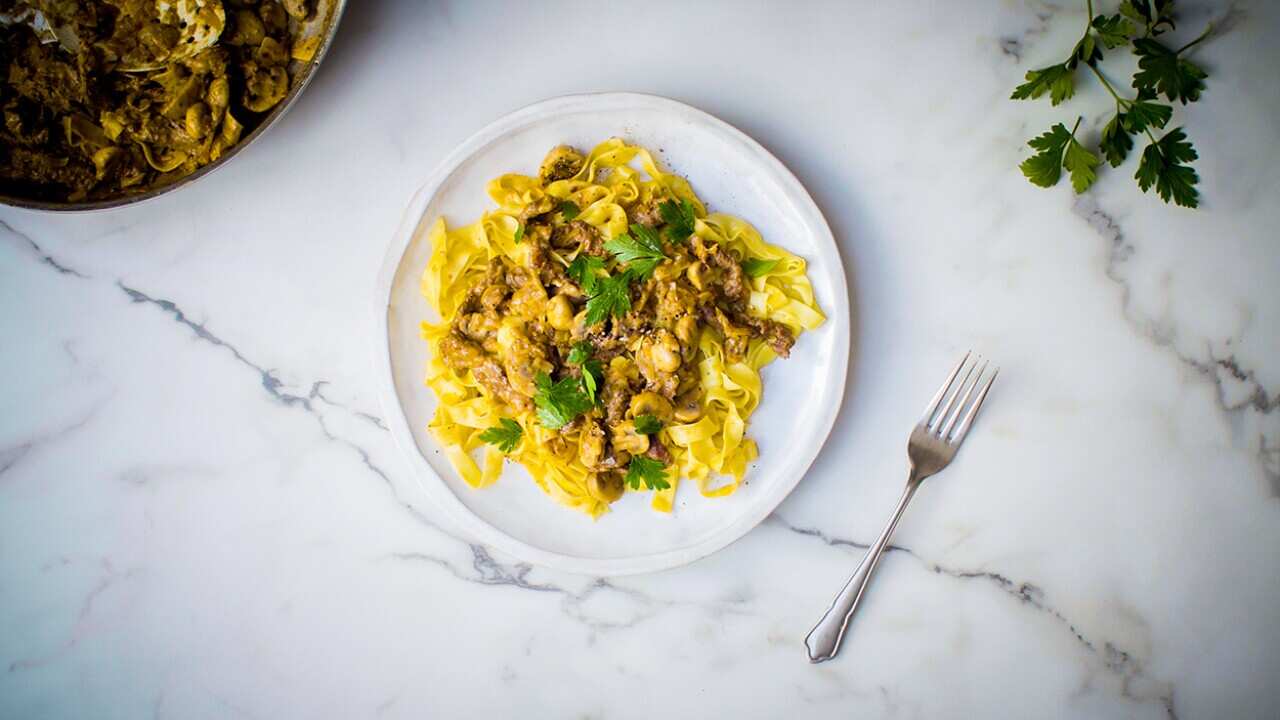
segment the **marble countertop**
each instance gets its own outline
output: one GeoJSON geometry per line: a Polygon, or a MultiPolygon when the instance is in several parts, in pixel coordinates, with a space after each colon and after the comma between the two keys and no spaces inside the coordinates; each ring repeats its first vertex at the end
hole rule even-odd
{"type": "Polygon", "coordinates": [[[1216,19],[1220,31],[1195,53],[1212,75],[1202,102],[1176,111],[1201,153],[1202,209],[1175,209],[1136,189],[1133,164],[1104,172],[1090,194],[1032,188],[1016,170],[1029,137],[1080,114],[1090,135],[1105,123],[1108,99],[1092,81],[1066,107],[1006,100],[1024,72],[1067,53],[1085,16],[1076,2],[499,4],[352,1],[332,53],[297,107],[261,142],[197,185],[130,209],[73,217],[0,210],[0,718],[543,717],[883,717],[1276,718],[1280,709],[1280,262],[1280,84],[1275,81],[1280,4],[1184,2],[1182,34],[1216,19]],[[794,170],[824,210],[843,251],[856,308],[850,385],[833,436],[799,489],[762,525],[731,547],[681,570],[605,581],[532,569],[443,532],[384,428],[371,374],[370,296],[384,249],[410,196],[438,160],[473,131],[509,110],[556,94],[625,89],[667,95],[714,113],[756,137],[794,170]],[[837,662],[809,665],[800,640],[879,530],[902,486],[906,433],[941,372],[970,346],[996,357],[1005,369],[965,453],[915,497],[837,662]]]}

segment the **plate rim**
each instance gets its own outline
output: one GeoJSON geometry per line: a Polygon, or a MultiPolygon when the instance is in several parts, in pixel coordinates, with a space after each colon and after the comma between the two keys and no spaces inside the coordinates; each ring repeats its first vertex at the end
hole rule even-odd
{"type": "Polygon", "coordinates": [[[388,246],[378,275],[372,309],[375,317],[374,366],[379,401],[394,441],[429,501],[458,529],[475,540],[522,561],[547,568],[590,576],[618,576],[660,571],[692,563],[736,542],[765,520],[789,496],[826,446],[843,402],[848,378],[850,339],[848,284],[843,259],[825,216],[799,179],[769,150],[738,128],[703,110],[664,96],[632,92],[597,92],[562,95],[535,102],[501,116],[466,138],[437,165],[412,197],[388,246]],[[397,392],[391,359],[390,308],[396,273],[421,221],[422,214],[448,177],[469,158],[490,143],[533,122],[592,105],[624,105],[628,103],[695,118],[734,138],[794,189],[802,214],[809,215],[817,231],[816,245],[825,246],[839,266],[835,277],[835,305],[828,317],[833,318],[838,384],[836,398],[820,423],[820,439],[809,458],[794,476],[771,490],[756,507],[712,535],[691,546],[624,558],[588,558],[539,548],[518,539],[488,522],[467,507],[421,454],[397,392]],[[436,492],[427,483],[429,477],[444,490],[436,492]]]}

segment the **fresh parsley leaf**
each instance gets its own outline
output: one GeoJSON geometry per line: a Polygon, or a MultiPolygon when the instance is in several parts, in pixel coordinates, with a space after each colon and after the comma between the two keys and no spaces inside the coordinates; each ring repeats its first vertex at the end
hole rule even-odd
{"type": "Polygon", "coordinates": [[[660,431],[662,427],[662,422],[653,415],[645,414],[634,417],[634,425],[637,432],[647,435],[651,435],[660,431]]]}
{"type": "Polygon", "coordinates": [[[597,393],[600,385],[603,381],[603,370],[599,361],[591,359],[586,361],[582,365],[582,380],[583,386],[587,393],[593,404],[597,404],[599,400],[597,393]]]}
{"type": "Polygon", "coordinates": [[[780,260],[775,259],[749,258],[742,263],[743,268],[747,275],[754,278],[760,277],[770,272],[779,264],[780,260]]]}
{"type": "Polygon", "coordinates": [[[613,253],[619,261],[627,264],[629,273],[639,280],[645,279],[661,261],[667,259],[658,236],[654,230],[639,224],[632,224],[630,228],[631,234],[622,234],[605,243],[604,248],[613,253]]]}
{"type": "Polygon", "coordinates": [[[1205,86],[1203,80],[1208,74],[1195,64],[1179,56],[1178,52],[1171,50],[1156,40],[1149,38],[1140,38],[1133,41],[1134,51],[1139,57],[1138,65],[1139,71],[1133,76],[1133,87],[1140,90],[1146,89],[1163,94],[1171,101],[1179,101],[1183,104],[1197,101],[1205,86]]]}
{"type": "Polygon", "coordinates": [[[1071,58],[1067,64],[1069,68],[1074,68],[1079,62],[1092,63],[1102,60],[1102,55],[1100,48],[1098,49],[1096,35],[1092,32],[1087,31],[1084,35],[1077,43],[1073,50],[1071,58]]]}
{"type": "Polygon", "coordinates": [[[573,364],[581,365],[592,355],[594,348],[590,342],[585,340],[575,343],[566,359],[568,363],[573,364]]]}
{"type": "Polygon", "coordinates": [[[1120,5],[1120,13],[1131,20],[1137,23],[1141,23],[1145,26],[1150,21],[1150,9],[1147,4],[1147,0],[1127,0],[1120,5]]]}
{"type": "Polygon", "coordinates": [[[631,310],[630,295],[630,288],[631,276],[629,272],[623,272],[616,275],[599,280],[595,288],[596,292],[587,300],[585,322],[587,326],[598,324],[611,315],[619,317],[625,314],[631,310]]]}
{"type": "Polygon", "coordinates": [[[647,489],[654,490],[668,489],[670,485],[666,478],[666,465],[657,460],[643,456],[633,456],[630,462],[624,479],[627,485],[633,489],[639,490],[642,482],[647,489]]]}
{"type": "Polygon", "coordinates": [[[651,275],[656,267],[662,260],[662,258],[649,258],[647,259],[635,260],[628,264],[628,272],[634,280],[641,281],[645,280],[651,275]]]}
{"type": "Polygon", "coordinates": [[[587,295],[595,294],[599,278],[599,272],[605,268],[603,259],[583,253],[578,255],[570,264],[566,271],[569,276],[576,281],[587,295]]]}
{"type": "Polygon", "coordinates": [[[1070,172],[1073,187],[1078,194],[1088,188],[1096,179],[1095,169],[1099,162],[1096,156],[1077,142],[1072,131],[1068,131],[1064,125],[1060,123],[1054,125],[1049,131],[1027,143],[1039,152],[1023,162],[1020,168],[1029,181],[1041,187],[1050,187],[1057,184],[1064,166],[1070,172]]]}
{"type": "Polygon", "coordinates": [[[1174,129],[1145,149],[1135,176],[1141,189],[1145,192],[1154,185],[1159,196],[1166,202],[1172,201],[1181,207],[1194,208],[1198,206],[1198,192],[1195,186],[1199,179],[1195,170],[1186,164],[1199,157],[1180,126],[1174,129]]]}
{"type": "Polygon", "coordinates": [[[689,200],[685,199],[678,204],[672,200],[667,200],[660,204],[659,209],[660,214],[667,226],[664,230],[670,243],[684,242],[695,231],[695,212],[692,204],[689,200]]]}
{"type": "Polygon", "coordinates": [[[630,226],[631,234],[622,234],[605,243],[604,247],[615,255],[620,262],[628,262],[638,259],[666,258],[657,235],[652,229],[636,224],[630,226]]]}
{"type": "Polygon", "coordinates": [[[1126,45],[1131,37],[1136,33],[1136,28],[1131,20],[1120,14],[1110,16],[1098,15],[1092,21],[1092,27],[1103,44],[1108,48],[1113,49],[1126,45]]]}
{"type": "Polygon", "coordinates": [[[630,227],[631,234],[645,247],[661,256],[665,257],[660,239],[657,232],[651,228],[638,224],[632,224],[630,227]]]}
{"type": "Polygon", "coordinates": [[[1126,126],[1130,132],[1136,133],[1141,132],[1149,128],[1164,128],[1171,118],[1173,110],[1171,106],[1150,101],[1155,96],[1145,90],[1140,91],[1137,99],[1129,104],[1125,116],[1126,126]]]}
{"type": "Polygon", "coordinates": [[[1051,104],[1055,106],[1074,95],[1074,71],[1068,67],[1067,62],[1035,70],[1028,71],[1025,76],[1026,82],[1016,88],[1010,99],[1034,99],[1043,96],[1046,92],[1050,94],[1051,104]]]}
{"type": "Polygon", "coordinates": [[[1078,194],[1083,192],[1097,180],[1096,169],[1100,161],[1099,157],[1072,138],[1067,146],[1062,165],[1070,172],[1073,190],[1078,194]]]}
{"type": "Polygon", "coordinates": [[[1142,132],[1153,139],[1142,154],[1135,177],[1144,193],[1153,186],[1164,201],[1188,207],[1198,207],[1198,173],[1189,165],[1198,155],[1179,127],[1157,140],[1152,133],[1165,128],[1173,121],[1173,100],[1185,104],[1196,102],[1204,91],[1208,72],[1185,58],[1189,50],[1212,36],[1212,23],[1193,40],[1174,49],[1156,39],[1163,32],[1175,29],[1174,0],[1120,0],[1118,13],[1093,15],[1066,61],[1026,72],[1025,81],[1011,93],[1014,100],[1048,96],[1054,106],[1074,95],[1074,74],[1083,62],[1116,101],[1116,112],[1103,128],[1096,150],[1085,146],[1075,135],[1081,120],[1068,132],[1062,123],[1028,142],[1036,153],[1019,164],[1022,172],[1032,183],[1046,188],[1059,182],[1065,167],[1078,194],[1096,182],[1098,166],[1104,161],[1118,168],[1135,148],[1135,135],[1142,132]],[[1130,45],[1138,66],[1131,83],[1137,98],[1125,98],[1097,66],[1104,52],[1130,45]]]}
{"type": "Polygon", "coordinates": [[[1126,0],[1120,7],[1120,13],[1137,23],[1141,23],[1146,29],[1148,35],[1157,35],[1166,30],[1171,30],[1175,28],[1173,16],[1172,0],[1155,0],[1153,4],[1147,0],[1126,0]]]}
{"type": "Polygon", "coordinates": [[[598,401],[597,392],[603,381],[603,371],[600,361],[591,358],[594,349],[591,343],[585,340],[575,343],[566,359],[567,363],[579,365],[581,370],[581,380],[583,388],[592,403],[596,405],[598,401]]]}
{"type": "Polygon", "coordinates": [[[1113,167],[1119,167],[1123,162],[1134,145],[1132,139],[1126,128],[1126,119],[1124,113],[1117,113],[1104,128],[1101,134],[1100,149],[1113,167]]]}
{"type": "Polygon", "coordinates": [[[522,242],[524,237],[525,231],[525,227],[522,225],[520,225],[515,232],[513,238],[514,242],[518,244],[522,242]]]}
{"type": "Polygon", "coordinates": [[[565,200],[559,205],[559,210],[564,220],[569,221],[577,217],[580,213],[580,209],[577,204],[569,200],[565,200]]]}
{"type": "Polygon", "coordinates": [[[1051,187],[1057,183],[1061,175],[1062,157],[1066,146],[1071,140],[1071,134],[1063,124],[1059,123],[1053,126],[1051,130],[1029,141],[1028,145],[1039,152],[1020,163],[1020,168],[1029,181],[1040,187],[1051,187]]]}
{"type": "Polygon", "coordinates": [[[517,422],[509,418],[501,418],[498,425],[487,429],[479,435],[479,439],[484,442],[495,446],[504,453],[509,453],[513,451],[521,440],[523,430],[517,422]]]}
{"type": "Polygon", "coordinates": [[[539,420],[543,426],[549,429],[558,429],[570,422],[580,414],[591,409],[594,404],[585,391],[581,379],[567,376],[554,384],[546,373],[539,373],[535,378],[535,392],[534,399],[539,420]]]}

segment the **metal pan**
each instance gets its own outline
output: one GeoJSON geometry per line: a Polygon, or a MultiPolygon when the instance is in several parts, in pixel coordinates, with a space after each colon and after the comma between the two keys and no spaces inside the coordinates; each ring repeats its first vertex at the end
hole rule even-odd
{"type": "Polygon", "coordinates": [[[116,197],[75,202],[42,200],[0,193],[0,204],[44,211],[69,212],[109,209],[138,203],[178,190],[191,184],[226,164],[261,136],[289,110],[309,83],[331,45],[347,0],[320,0],[316,5],[316,13],[303,32],[304,37],[318,35],[323,38],[313,60],[291,67],[292,86],[288,94],[253,129],[215,161],[175,181],[140,191],[128,192],[116,197]]]}

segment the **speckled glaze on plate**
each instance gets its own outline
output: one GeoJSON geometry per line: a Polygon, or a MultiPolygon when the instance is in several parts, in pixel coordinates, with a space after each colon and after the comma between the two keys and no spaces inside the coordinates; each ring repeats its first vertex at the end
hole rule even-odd
{"type": "Polygon", "coordinates": [[[413,199],[388,250],[375,295],[375,371],[379,377],[379,394],[392,433],[427,495],[465,535],[524,561],[560,570],[602,576],[656,571],[692,562],[730,544],[761,522],[799,482],[826,440],[843,398],[850,346],[849,307],[843,267],[830,228],[807,192],[783,164],[748,136],[707,113],[667,98],[631,93],[601,93],[554,98],[515,111],[476,133],[444,160],[413,199]],[[491,487],[474,491],[457,475],[426,428],[437,400],[422,382],[429,348],[419,335],[419,322],[436,318],[418,289],[430,250],[424,238],[430,222],[443,214],[450,226],[470,222],[492,204],[485,191],[487,180],[505,172],[534,172],[546,150],[565,142],[585,150],[613,135],[647,147],[672,171],[686,176],[710,209],[736,215],[755,225],[766,239],[806,258],[816,297],[829,322],[801,336],[791,357],[765,367],[763,401],[750,420],[748,434],[758,442],[761,453],[738,492],[726,498],[702,498],[691,481],[682,485],[671,516],[651,511],[648,493],[629,493],[597,521],[555,503],[538,488],[519,464],[508,462],[501,479],[491,487]]]}

